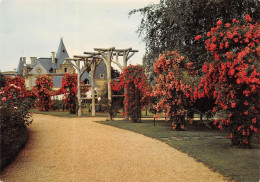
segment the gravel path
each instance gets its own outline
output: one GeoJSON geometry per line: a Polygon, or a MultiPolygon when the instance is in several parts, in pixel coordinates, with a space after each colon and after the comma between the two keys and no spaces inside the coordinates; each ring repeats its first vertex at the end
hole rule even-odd
{"type": "Polygon", "coordinates": [[[27,144],[17,157],[14,162],[3,171],[0,179],[5,182],[13,181],[18,182],[31,182],[42,181],[47,182],[51,181],[60,182],[68,182],[73,181],[77,182],[88,181],[111,181],[115,182],[120,181],[131,181],[135,182],[140,181],[150,182],[152,181],[175,182],[204,181],[211,182],[225,181],[221,175],[209,169],[201,163],[197,162],[192,158],[170,147],[164,143],[136,133],[96,123],[91,121],[98,120],[104,120],[104,118],[65,118],[35,114],[33,124],[29,127],[30,133],[30,138],[27,144]]]}

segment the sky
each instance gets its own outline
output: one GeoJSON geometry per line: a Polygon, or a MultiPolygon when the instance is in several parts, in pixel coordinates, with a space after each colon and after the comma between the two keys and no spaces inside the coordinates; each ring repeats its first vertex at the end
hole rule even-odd
{"type": "Polygon", "coordinates": [[[135,14],[129,18],[128,12],[134,9],[142,8],[150,4],[158,3],[161,0],[0,0],[0,71],[11,71],[17,68],[20,57],[27,57],[27,63],[30,63],[30,57],[51,57],[51,51],[57,52],[61,37],[63,37],[63,41],[70,57],[74,55],[83,55],[83,51],[94,51],[93,48],[108,48],[114,46],[119,49],[130,48],[140,50],[129,61],[130,64],[142,64],[142,58],[145,52],[145,45],[142,40],[138,35],[137,30],[141,20],[141,14],[135,14]]]}

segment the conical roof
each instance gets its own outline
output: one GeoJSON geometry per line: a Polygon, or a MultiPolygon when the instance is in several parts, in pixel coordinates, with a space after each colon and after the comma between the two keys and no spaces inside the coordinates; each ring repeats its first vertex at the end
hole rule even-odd
{"type": "Polygon", "coordinates": [[[17,68],[17,74],[18,76],[22,76],[23,72],[23,62],[21,57],[17,68]]]}
{"type": "Polygon", "coordinates": [[[61,38],[57,53],[56,54],[57,64],[57,68],[60,68],[60,65],[64,63],[63,62],[65,61],[65,58],[69,58],[69,56],[65,47],[63,40],[63,38],[61,38]]]}

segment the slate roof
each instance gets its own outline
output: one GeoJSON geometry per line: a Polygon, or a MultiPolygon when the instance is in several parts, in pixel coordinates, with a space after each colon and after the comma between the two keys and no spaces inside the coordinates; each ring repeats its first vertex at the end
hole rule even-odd
{"type": "Polygon", "coordinates": [[[54,87],[56,87],[60,88],[62,85],[62,77],[64,76],[55,76],[52,78],[53,84],[54,82],[54,87]]]}
{"type": "Polygon", "coordinates": [[[18,76],[22,76],[23,72],[23,62],[21,57],[17,68],[17,74],[18,76]]]}
{"type": "Polygon", "coordinates": [[[95,74],[95,77],[96,79],[100,79],[100,74],[103,74],[104,75],[104,79],[108,78],[107,77],[106,65],[105,64],[102,60],[101,63],[97,66],[95,74]]]}
{"type": "Polygon", "coordinates": [[[63,63],[65,59],[65,58],[69,58],[69,56],[65,47],[64,42],[63,44],[63,39],[61,38],[57,53],[56,54],[56,59],[58,60],[57,64],[57,68],[60,68],[60,65],[63,64],[63,63]]]}
{"type": "Polygon", "coordinates": [[[52,59],[50,58],[40,58],[36,60],[43,66],[43,67],[48,73],[51,68],[56,69],[56,64],[54,63],[52,63],[52,59]]]}
{"type": "MultiPolygon", "coordinates": [[[[96,69],[95,76],[96,79],[100,79],[100,74],[103,74],[104,75],[104,79],[108,78],[107,77],[107,73],[105,63],[102,61],[97,67],[96,69]]],[[[91,74],[89,71],[89,73],[86,71],[85,71],[82,76],[81,79],[82,83],[86,78],[89,80],[89,84],[92,84],[91,78],[91,74]]],[[[97,87],[96,83],[95,86],[96,87],[97,87]]],[[[80,68],[83,69],[83,68],[84,67],[80,68]]]]}

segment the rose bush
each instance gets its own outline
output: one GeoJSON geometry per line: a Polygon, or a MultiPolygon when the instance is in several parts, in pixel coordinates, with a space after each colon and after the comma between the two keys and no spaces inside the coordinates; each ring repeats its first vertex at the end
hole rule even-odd
{"type": "Polygon", "coordinates": [[[43,111],[47,111],[51,110],[53,105],[53,101],[52,101],[51,97],[53,94],[52,87],[53,89],[53,83],[51,77],[44,75],[40,76],[38,76],[35,81],[35,85],[32,90],[33,90],[34,95],[37,97],[36,104],[39,109],[39,110],[43,111]]]}
{"type": "Polygon", "coordinates": [[[244,21],[240,21],[233,19],[232,23],[223,24],[221,20],[218,21],[216,27],[211,28],[211,31],[207,33],[206,48],[213,56],[215,58],[204,63],[203,70],[206,76],[202,78],[199,88],[200,90],[200,94],[211,95],[216,99],[217,106],[213,108],[213,112],[220,111],[223,115],[223,119],[214,121],[221,130],[225,126],[229,126],[231,131],[230,137],[233,145],[244,147],[250,147],[250,139],[253,133],[259,134],[259,109],[260,103],[259,99],[260,87],[259,61],[260,51],[259,38],[260,36],[259,23],[252,23],[252,18],[247,14],[244,21]]]}
{"type": "Polygon", "coordinates": [[[75,114],[76,113],[77,105],[77,74],[71,74],[67,73],[63,76],[62,80],[62,84],[61,88],[57,91],[56,91],[55,95],[65,94],[64,95],[64,103],[69,109],[69,110],[71,114],[75,114]]]}
{"type": "Polygon", "coordinates": [[[22,78],[17,76],[18,77],[12,78],[7,78],[5,86],[1,91],[0,89],[0,118],[1,136],[0,134],[1,140],[1,146],[3,145],[7,145],[14,140],[16,136],[18,136],[20,131],[24,129],[25,126],[31,124],[32,122],[32,116],[29,110],[31,107],[31,105],[27,98],[31,94],[25,90],[25,86],[24,81],[22,78]]]}
{"type": "Polygon", "coordinates": [[[150,91],[144,67],[139,65],[130,65],[124,69],[120,76],[119,80],[119,84],[114,82],[111,83],[111,89],[118,92],[123,88],[127,91],[124,93],[125,98],[124,100],[125,110],[123,114],[127,116],[133,122],[141,122],[141,109],[146,105],[149,103],[149,93],[150,91]]]}
{"type": "Polygon", "coordinates": [[[183,130],[185,125],[185,117],[186,111],[191,104],[192,88],[191,86],[192,78],[190,75],[194,75],[192,67],[193,63],[189,62],[189,60],[180,55],[179,51],[171,51],[173,52],[168,52],[164,54],[161,54],[154,64],[154,70],[157,75],[156,83],[153,87],[152,96],[157,98],[157,104],[153,107],[159,112],[165,111],[165,116],[169,119],[172,124],[172,128],[175,130],[183,130]]]}

